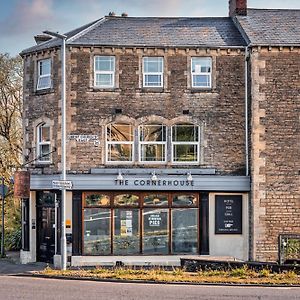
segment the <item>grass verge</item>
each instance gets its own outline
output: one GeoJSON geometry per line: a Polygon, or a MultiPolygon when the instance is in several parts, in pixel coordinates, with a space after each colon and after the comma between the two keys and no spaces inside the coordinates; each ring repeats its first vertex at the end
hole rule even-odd
{"type": "Polygon", "coordinates": [[[53,277],[57,276],[71,278],[84,278],[103,279],[126,280],[161,282],[176,282],[199,283],[211,283],[246,284],[254,284],[289,285],[300,285],[300,274],[297,274],[293,271],[278,273],[271,273],[267,268],[258,272],[245,267],[226,271],[219,271],[212,270],[204,271],[200,271],[196,273],[191,273],[179,268],[175,268],[171,271],[158,268],[148,270],[144,269],[120,268],[115,268],[109,269],[97,267],[97,268],[85,270],[83,269],[62,271],[49,268],[37,273],[46,276],[53,277]]]}

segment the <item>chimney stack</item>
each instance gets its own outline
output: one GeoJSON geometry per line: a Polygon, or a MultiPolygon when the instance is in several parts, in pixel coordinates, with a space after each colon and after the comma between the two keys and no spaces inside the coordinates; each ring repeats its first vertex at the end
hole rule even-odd
{"type": "Polygon", "coordinates": [[[246,16],[247,14],[247,0],[229,0],[229,15],[230,17],[237,16],[246,16]]]}
{"type": "Polygon", "coordinates": [[[38,45],[43,42],[45,42],[51,39],[52,39],[52,37],[48,35],[40,34],[35,36],[34,37],[34,38],[36,42],[37,46],[38,45]]]}

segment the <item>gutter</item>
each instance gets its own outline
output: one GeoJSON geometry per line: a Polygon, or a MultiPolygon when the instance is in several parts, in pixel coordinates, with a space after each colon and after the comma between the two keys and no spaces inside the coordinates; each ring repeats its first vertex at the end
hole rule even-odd
{"type": "Polygon", "coordinates": [[[245,172],[245,176],[249,176],[249,145],[248,140],[249,136],[248,129],[248,67],[250,56],[249,48],[247,45],[245,48],[245,77],[244,75],[245,81],[245,164],[246,168],[245,172]]]}

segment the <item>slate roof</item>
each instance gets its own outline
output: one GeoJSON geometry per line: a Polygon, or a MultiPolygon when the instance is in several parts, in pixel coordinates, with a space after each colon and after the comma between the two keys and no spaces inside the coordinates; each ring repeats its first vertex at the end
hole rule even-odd
{"type": "Polygon", "coordinates": [[[272,46],[289,45],[300,45],[300,10],[271,9],[247,9],[247,16],[237,16],[237,19],[242,30],[246,35],[246,41],[252,45],[268,45],[272,46]]]}
{"type": "MultiPolygon", "coordinates": [[[[168,47],[199,47],[203,46],[208,47],[241,47],[245,45],[245,41],[234,24],[231,18],[227,17],[213,18],[185,18],[181,17],[177,18],[155,17],[105,17],[67,34],[69,39],[67,45],[77,45],[94,46],[92,45],[107,46],[168,47]]],[[[61,44],[56,38],[25,50],[20,53],[23,54],[50,48],[61,44]]]]}

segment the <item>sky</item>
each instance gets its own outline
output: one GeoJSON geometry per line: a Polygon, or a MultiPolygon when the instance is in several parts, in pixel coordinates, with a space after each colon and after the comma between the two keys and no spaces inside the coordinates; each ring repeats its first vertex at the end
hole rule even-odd
{"type": "MultiPolygon", "coordinates": [[[[228,15],[228,0],[125,0],[0,0],[0,53],[8,53],[12,56],[17,55],[21,50],[35,45],[34,35],[40,34],[45,30],[56,31],[62,33],[69,31],[102,17],[112,11],[119,15],[125,12],[130,16],[168,16],[203,17],[210,16],[215,17],[228,15]]],[[[300,0],[248,0],[248,7],[255,8],[289,8],[300,9],[300,0]]]]}

